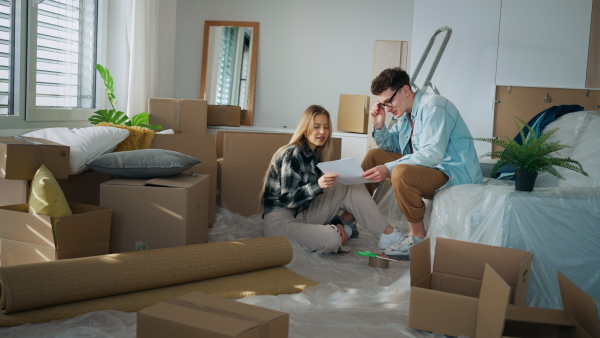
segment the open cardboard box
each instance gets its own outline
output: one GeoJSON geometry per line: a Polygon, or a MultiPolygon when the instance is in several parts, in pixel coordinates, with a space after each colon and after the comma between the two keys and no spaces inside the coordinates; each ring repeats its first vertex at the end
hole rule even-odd
{"type": "Polygon", "coordinates": [[[267,338],[282,337],[288,337],[289,314],[268,309],[198,292],[195,292],[150,306],[138,312],[137,317],[137,338],[174,337],[261,337],[267,338]]]}
{"type": "Polygon", "coordinates": [[[430,268],[431,257],[430,239],[425,240],[411,248],[411,289],[408,327],[453,336],[484,337],[501,337],[505,336],[520,337],[600,337],[595,301],[561,274],[557,273],[564,306],[564,310],[525,307],[521,299],[517,296],[526,291],[532,254],[523,251],[441,238],[437,238],[433,269],[430,268]],[[517,300],[520,305],[510,304],[517,300]],[[456,287],[463,282],[465,287],[456,287]]]}
{"type": "Polygon", "coordinates": [[[339,103],[337,125],[337,130],[342,131],[366,134],[368,131],[368,124],[369,120],[368,115],[370,107],[370,100],[369,96],[363,95],[342,94],[341,93],[339,103]]]}
{"type": "Polygon", "coordinates": [[[61,217],[58,223],[58,231],[56,240],[54,236],[50,216],[28,214],[28,204],[9,205],[0,207],[0,238],[1,246],[0,265],[5,266],[57,260],[62,259],[83,257],[108,254],[112,213],[110,209],[102,207],[77,203],[68,203],[73,215],[61,217]]]}
{"type": "Polygon", "coordinates": [[[475,321],[477,317],[475,304],[480,293],[486,263],[492,267],[510,287],[509,303],[525,306],[531,263],[534,254],[524,251],[448,239],[437,237],[435,244],[435,252],[432,267],[430,237],[410,249],[410,258],[411,288],[408,327],[455,336],[465,335],[470,337],[474,336],[475,321]]]}
{"type": "Polygon", "coordinates": [[[44,139],[27,137],[0,137],[0,178],[9,179],[24,179],[29,180],[33,178],[39,167],[43,164],[51,171],[56,179],[66,179],[69,174],[70,147],[44,139]]]}
{"type": "Polygon", "coordinates": [[[161,248],[203,243],[207,242],[208,231],[206,214],[208,207],[209,176],[200,174],[193,176],[182,174],[174,176],[147,180],[143,179],[116,179],[102,183],[100,189],[100,205],[113,209],[113,217],[110,247],[110,253],[117,253],[138,250],[161,248]]]}

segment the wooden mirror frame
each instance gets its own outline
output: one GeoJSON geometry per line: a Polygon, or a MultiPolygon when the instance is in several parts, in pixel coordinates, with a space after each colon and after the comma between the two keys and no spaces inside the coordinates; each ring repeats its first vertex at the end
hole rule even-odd
{"type": "Polygon", "coordinates": [[[248,82],[247,113],[245,117],[241,122],[242,125],[253,125],[254,99],[255,91],[257,60],[259,29],[259,22],[227,21],[212,21],[206,20],[204,27],[204,35],[202,57],[201,79],[200,88],[200,99],[205,99],[206,91],[208,54],[210,29],[212,27],[249,27],[253,28],[253,32],[251,46],[251,56],[248,82]]]}

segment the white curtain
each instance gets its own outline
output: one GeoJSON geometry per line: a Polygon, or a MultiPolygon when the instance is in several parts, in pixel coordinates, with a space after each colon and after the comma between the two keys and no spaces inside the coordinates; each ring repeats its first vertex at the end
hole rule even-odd
{"type": "Polygon", "coordinates": [[[148,100],[151,97],[156,96],[157,78],[158,33],[159,15],[159,0],[130,0],[127,4],[127,26],[126,24],[128,65],[127,88],[128,95],[127,97],[126,114],[131,117],[142,112],[147,112],[148,100]]]}

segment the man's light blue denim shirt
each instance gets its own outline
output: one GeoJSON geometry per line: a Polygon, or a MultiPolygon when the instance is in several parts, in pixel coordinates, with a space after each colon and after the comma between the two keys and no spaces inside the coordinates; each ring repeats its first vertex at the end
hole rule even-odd
{"type": "MultiPolygon", "coordinates": [[[[418,91],[415,97],[411,114],[414,125],[412,141],[414,153],[406,154],[396,161],[384,164],[391,173],[394,167],[399,164],[408,164],[424,166],[441,170],[449,177],[448,181],[441,189],[447,186],[473,183],[479,184],[483,181],[479,161],[471,135],[457,108],[449,101],[441,96],[418,91]]],[[[411,129],[406,112],[391,129],[385,127],[380,130],[374,129],[373,138],[380,149],[400,153],[407,148],[411,129]]]]}

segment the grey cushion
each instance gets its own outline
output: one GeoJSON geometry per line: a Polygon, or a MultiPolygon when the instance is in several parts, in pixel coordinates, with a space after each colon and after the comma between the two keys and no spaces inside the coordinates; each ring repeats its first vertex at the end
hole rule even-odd
{"type": "Polygon", "coordinates": [[[97,172],[104,173],[123,178],[154,178],[172,176],[182,172],[201,162],[201,161],[193,157],[174,151],[162,149],[144,149],[109,153],[100,156],[85,165],[97,172]]]}

